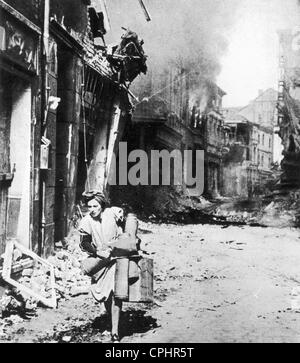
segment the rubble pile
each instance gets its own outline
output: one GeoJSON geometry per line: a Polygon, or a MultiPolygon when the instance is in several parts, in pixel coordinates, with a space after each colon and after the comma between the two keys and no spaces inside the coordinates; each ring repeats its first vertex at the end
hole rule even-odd
{"type": "MultiPolygon", "coordinates": [[[[187,191],[180,187],[164,186],[149,186],[145,187],[141,186],[134,187],[128,186],[125,187],[119,186],[112,188],[111,195],[112,204],[120,205],[127,211],[133,210],[141,220],[149,220],[161,223],[192,223],[194,219],[201,219],[201,212],[212,205],[210,202],[203,197],[193,197],[189,195],[187,191]]],[[[203,218],[205,219],[205,214],[203,218]]]]}
{"type": "Polygon", "coordinates": [[[274,192],[271,194],[263,196],[258,200],[240,199],[233,201],[224,202],[219,205],[213,205],[208,212],[212,217],[212,219],[216,222],[231,224],[258,225],[268,227],[276,227],[280,228],[289,227],[300,227],[300,191],[298,190],[287,192],[274,192]]]}
{"type": "Polygon", "coordinates": [[[252,212],[246,212],[248,211],[241,212],[233,210],[234,211],[224,211],[219,208],[216,209],[214,217],[216,221],[219,217],[225,221],[229,223],[238,224],[246,224],[257,223],[257,218],[256,213],[252,212]]]}
{"type": "Polygon", "coordinates": [[[260,215],[261,223],[268,226],[281,227],[300,227],[300,190],[295,190],[284,194],[275,195],[273,198],[263,210],[260,215]]]}
{"type": "Polygon", "coordinates": [[[149,186],[146,188],[137,188],[131,191],[130,187],[113,189],[112,198],[113,202],[121,205],[124,209],[133,210],[138,216],[140,220],[156,223],[209,224],[234,225],[267,226],[282,227],[300,227],[300,191],[296,190],[277,195],[275,191],[255,199],[235,198],[236,199],[222,197],[212,200],[207,200],[203,196],[197,197],[189,196],[187,191],[178,188],[149,186]]]}
{"type": "MultiPolygon", "coordinates": [[[[72,237],[56,244],[56,253],[46,260],[54,266],[55,284],[54,286],[56,295],[57,302],[63,299],[67,299],[73,297],[83,294],[89,294],[90,278],[82,274],[81,267],[81,262],[86,256],[80,249],[78,243],[78,237],[73,233],[72,237]]],[[[16,315],[22,319],[26,319],[36,315],[38,306],[44,305],[25,292],[21,292],[16,288],[7,285],[4,295],[0,300],[0,316],[3,319],[2,326],[15,320],[16,315]]],[[[52,288],[49,268],[41,264],[35,262],[32,267],[23,269],[19,274],[13,277],[19,282],[44,298],[51,298],[52,288]]],[[[21,257],[20,255],[17,257],[18,261],[21,257]]]]}

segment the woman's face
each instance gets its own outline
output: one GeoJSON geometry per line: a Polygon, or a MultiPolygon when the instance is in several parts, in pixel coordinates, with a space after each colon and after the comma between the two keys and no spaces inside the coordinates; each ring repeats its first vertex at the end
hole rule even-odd
{"type": "Polygon", "coordinates": [[[94,218],[98,217],[101,214],[102,210],[101,204],[97,201],[97,200],[93,199],[88,202],[88,207],[90,215],[94,218]]]}

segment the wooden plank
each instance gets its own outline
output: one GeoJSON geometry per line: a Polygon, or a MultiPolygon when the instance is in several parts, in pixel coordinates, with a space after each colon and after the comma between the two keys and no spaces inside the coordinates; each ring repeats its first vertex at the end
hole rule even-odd
{"type": "Polygon", "coordinates": [[[5,254],[2,276],[5,281],[19,290],[30,296],[32,296],[43,303],[46,306],[52,308],[56,308],[57,304],[55,288],[55,279],[54,266],[47,261],[41,258],[33,252],[23,246],[15,240],[9,240],[6,247],[5,254]],[[13,251],[15,247],[19,249],[22,253],[30,257],[35,261],[37,261],[43,265],[48,266],[50,271],[51,293],[51,298],[46,298],[27,287],[12,279],[11,276],[12,267],[13,251]]]}
{"type": "Polygon", "coordinates": [[[20,291],[33,297],[40,301],[46,306],[52,308],[56,308],[57,306],[56,299],[57,298],[52,296],[51,299],[46,298],[27,287],[10,278],[5,278],[4,280],[8,283],[15,287],[20,291]]]}
{"type": "Polygon", "coordinates": [[[153,260],[148,258],[144,258],[142,259],[141,259],[139,264],[141,269],[141,291],[142,299],[145,301],[152,301],[153,297],[153,260]]]}
{"type": "Polygon", "coordinates": [[[19,243],[15,241],[13,241],[14,245],[24,254],[45,265],[49,267],[54,267],[52,264],[38,256],[38,255],[28,249],[19,243]]]}
{"type": "MultiPolygon", "coordinates": [[[[28,258],[14,264],[12,264],[11,270],[11,274],[14,274],[19,272],[26,268],[32,268],[34,264],[34,262],[33,260],[28,258]]],[[[0,269],[0,273],[2,276],[3,270],[3,269],[0,269]]]]}
{"type": "Polygon", "coordinates": [[[139,279],[134,283],[129,285],[129,302],[142,302],[146,303],[149,302],[153,302],[153,260],[148,258],[143,258],[138,261],[139,271],[139,279]]]}

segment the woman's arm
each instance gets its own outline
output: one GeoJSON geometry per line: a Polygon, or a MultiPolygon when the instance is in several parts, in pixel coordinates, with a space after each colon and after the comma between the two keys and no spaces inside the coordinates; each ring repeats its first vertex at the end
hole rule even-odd
{"type": "Polygon", "coordinates": [[[80,246],[81,250],[88,253],[92,255],[96,255],[97,254],[97,250],[92,244],[92,239],[91,235],[85,234],[83,236],[83,233],[80,237],[80,246]]]}
{"type": "Polygon", "coordinates": [[[85,234],[87,235],[81,235],[80,240],[81,238],[80,246],[81,250],[93,256],[98,256],[102,258],[109,258],[111,253],[111,248],[109,248],[105,250],[103,250],[102,246],[97,246],[97,247],[92,243],[92,239],[91,235],[85,234]]]}

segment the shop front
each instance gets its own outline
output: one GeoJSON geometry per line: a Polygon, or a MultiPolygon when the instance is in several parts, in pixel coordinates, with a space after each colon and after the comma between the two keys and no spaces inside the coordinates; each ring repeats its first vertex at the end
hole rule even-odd
{"type": "Polygon", "coordinates": [[[16,239],[26,247],[32,248],[31,243],[34,184],[34,148],[33,143],[36,117],[34,105],[36,101],[35,93],[37,78],[37,53],[39,38],[39,34],[1,9],[0,18],[0,136],[0,254],[4,252],[7,239],[16,239]]]}

